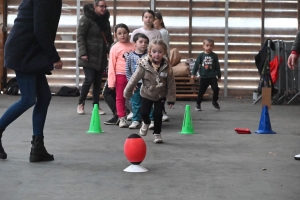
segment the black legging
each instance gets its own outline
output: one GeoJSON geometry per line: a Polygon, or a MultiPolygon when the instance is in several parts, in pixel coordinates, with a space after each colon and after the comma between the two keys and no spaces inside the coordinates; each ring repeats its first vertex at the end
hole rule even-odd
{"type": "Polygon", "coordinates": [[[81,104],[85,101],[90,88],[93,83],[93,104],[98,104],[99,106],[99,98],[101,87],[102,80],[103,70],[97,71],[89,68],[83,67],[83,68],[85,75],[84,83],[82,85],[79,101],[79,104],[81,104]]]}
{"type": "Polygon", "coordinates": [[[162,112],[165,100],[167,99],[165,98],[160,99],[157,101],[153,101],[146,98],[142,98],[141,117],[144,123],[146,124],[150,124],[151,122],[149,115],[151,111],[152,106],[154,105],[153,115],[154,119],[154,130],[153,134],[159,134],[161,133],[162,119],[162,112]]]}

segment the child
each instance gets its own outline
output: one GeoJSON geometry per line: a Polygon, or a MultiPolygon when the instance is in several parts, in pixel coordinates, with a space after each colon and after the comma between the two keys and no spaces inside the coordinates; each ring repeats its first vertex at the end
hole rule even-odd
{"type": "Polygon", "coordinates": [[[133,42],[133,38],[136,33],[143,33],[148,37],[149,41],[152,41],[154,39],[162,39],[161,33],[157,29],[153,28],[153,23],[155,18],[155,14],[154,11],[150,10],[145,10],[142,15],[142,20],[144,24],[143,27],[136,29],[132,32],[130,42],[133,42]]]}
{"type": "Polygon", "coordinates": [[[155,18],[153,24],[155,29],[159,30],[161,34],[162,38],[166,44],[168,48],[168,55],[170,55],[170,51],[169,44],[170,38],[169,33],[165,26],[162,15],[159,11],[156,11],[155,14],[155,18]]]}
{"type": "Polygon", "coordinates": [[[125,103],[126,99],[123,96],[123,91],[126,86],[127,82],[125,70],[126,63],[125,56],[129,52],[135,50],[134,45],[128,41],[129,31],[127,25],[121,23],[115,26],[115,37],[117,37],[118,42],[114,45],[111,48],[109,56],[108,79],[108,88],[116,90],[116,106],[117,114],[120,120],[119,125],[120,128],[128,128],[126,117],[126,110],[125,103]]]}
{"type": "Polygon", "coordinates": [[[210,85],[213,91],[213,99],[212,104],[217,110],[221,109],[217,101],[218,100],[219,90],[218,84],[221,80],[221,76],[220,67],[217,54],[216,54],[212,51],[214,46],[214,40],[210,38],[206,38],[205,40],[204,38],[203,44],[204,52],[200,53],[198,57],[193,68],[191,78],[195,78],[195,76],[198,70],[201,77],[196,107],[195,108],[196,111],[201,111],[201,104],[203,96],[209,85],[210,85]]]}
{"type": "MultiPolygon", "coordinates": [[[[141,33],[138,33],[134,35],[133,40],[134,43],[136,48],[134,52],[130,52],[126,60],[126,76],[128,81],[136,70],[137,66],[137,60],[141,58],[146,56],[147,54],[147,47],[149,43],[149,39],[148,38],[145,34],[141,33]]],[[[140,125],[140,117],[141,101],[140,90],[142,83],[141,79],[137,84],[132,97],[130,98],[131,102],[132,112],[133,112],[132,123],[129,127],[131,129],[135,129],[139,127],[140,125]]],[[[153,118],[150,120],[153,121],[153,118]]]]}
{"type": "MultiPolygon", "coordinates": [[[[159,30],[162,36],[162,38],[166,44],[168,48],[168,55],[170,55],[170,49],[169,44],[170,38],[169,33],[166,28],[163,19],[162,14],[158,11],[156,11],[155,14],[155,18],[153,24],[155,29],[159,30]]],[[[165,110],[165,105],[163,109],[163,114],[162,121],[169,121],[169,116],[168,116],[166,111],[165,110]]]]}
{"type": "Polygon", "coordinates": [[[148,49],[148,55],[145,57],[138,60],[138,66],[135,72],[130,79],[124,91],[124,95],[126,98],[130,98],[134,89],[138,82],[142,79],[142,84],[140,92],[142,99],[141,115],[143,122],[139,132],[140,135],[145,136],[147,135],[148,129],[150,124],[150,120],[149,115],[152,107],[154,104],[154,143],[163,143],[161,135],[162,115],[162,111],[164,103],[167,100],[170,109],[173,106],[176,100],[176,86],[171,65],[170,65],[167,57],[165,57],[167,50],[167,46],[162,39],[155,39],[150,42],[148,49]]]}

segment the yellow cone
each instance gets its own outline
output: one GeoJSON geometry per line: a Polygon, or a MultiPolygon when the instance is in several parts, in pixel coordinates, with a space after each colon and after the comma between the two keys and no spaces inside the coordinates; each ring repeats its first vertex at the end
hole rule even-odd
{"type": "Polygon", "coordinates": [[[186,105],[184,117],[182,127],[182,131],[178,133],[183,134],[195,134],[191,115],[190,105],[186,105]]]}
{"type": "Polygon", "coordinates": [[[99,113],[98,108],[98,104],[94,104],[94,106],[91,119],[90,124],[89,130],[85,133],[94,134],[99,134],[105,132],[101,130],[100,116],[99,113]]]}

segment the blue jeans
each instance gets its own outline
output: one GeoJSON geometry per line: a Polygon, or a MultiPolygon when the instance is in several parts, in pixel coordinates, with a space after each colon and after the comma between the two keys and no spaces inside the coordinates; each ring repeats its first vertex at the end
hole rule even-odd
{"type": "Polygon", "coordinates": [[[52,97],[51,93],[46,77],[46,75],[42,73],[38,74],[30,74],[18,72],[16,70],[16,76],[21,94],[20,100],[11,105],[3,115],[0,120],[0,129],[4,129],[21,115],[27,110],[35,104],[33,111],[32,117],[33,135],[36,136],[42,136],[47,113],[50,102],[52,97]]]}
{"type": "MultiPolygon", "coordinates": [[[[139,84],[138,84],[136,89],[133,94],[130,100],[131,100],[131,106],[133,114],[132,121],[140,121],[141,119],[140,111],[141,111],[142,102],[142,98],[140,94],[141,85],[139,84]]],[[[153,112],[153,107],[149,115],[151,121],[154,121],[153,112]]]]}

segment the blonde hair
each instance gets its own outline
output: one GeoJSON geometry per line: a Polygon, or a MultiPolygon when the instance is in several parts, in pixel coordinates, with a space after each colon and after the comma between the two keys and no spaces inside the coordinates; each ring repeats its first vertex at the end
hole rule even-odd
{"type": "Polygon", "coordinates": [[[153,46],[156,45],[160,45],[163,49],[165,53],[168,63],[169,61],[169,56],[167,52],[168,48],[165,42],[163,41],[165,40],[159,39],[154,39],[149,43],[148,50],[148,54],[151,61],[152,61],[152,57],[150,53],[153,46]]]}

